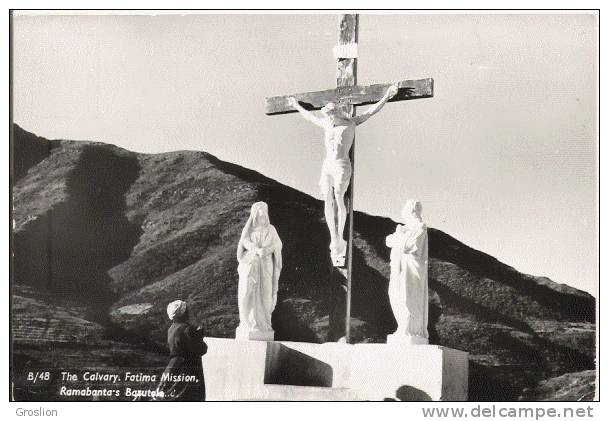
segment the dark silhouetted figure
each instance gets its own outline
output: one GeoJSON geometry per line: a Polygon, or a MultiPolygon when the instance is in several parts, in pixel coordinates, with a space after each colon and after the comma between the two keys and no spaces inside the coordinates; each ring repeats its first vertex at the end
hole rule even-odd
{"type": "Polygon", "coordinates": [[[169,304],[167,308],[169,319],[174,321],[168,330],[168,345],[170,353],[170,360],[162,376],[157,392],[162,392],[163,396],[158,398],[159,400],[180,401],[205,401],[205,386],[201,356],[207,352],[207,346],[203,340],[203,331],[201,327],[195,328],[188,323],[188,309],[185,301],[177,300],[169,304]]]}

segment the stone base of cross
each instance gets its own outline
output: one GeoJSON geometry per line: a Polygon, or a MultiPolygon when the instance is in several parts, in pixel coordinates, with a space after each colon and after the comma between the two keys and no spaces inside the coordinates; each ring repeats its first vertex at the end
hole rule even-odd
{"type": "MultiPolygon", "coordinates": [[[[358,15],[352,14],[340,15],[338,44],[334,50],[337,61],[337,88],[328,90],[287,95],[266,98],[265,111],[267,115],[284,114],[298,111],[290,103],[290,98],[294,97],[305,110],[318,110],[330,103],[345,105],[347,114],[352,117],[356,116],[355,106],[373,104],[382,100],[389,87],[395,83],[376,84],[367,86],[358,86],[356,78],[357,68],[358,15]]],[[[351,300],[351,290],[353,250],[353,234],[354,162],[354,143],[349,153],[352,169],[349,187],[345,195],[348,214],[346,225],[348,232],[346,240],[346,257],[344,263],[333,256],[332,279],[339,280],[339,290],[344,290],[346,295],[345,301],[344,335],[341,339],[349,343],[351,300]]],[[[417,80],[404,80],[397,82],[398,92],[387,102],[392,102],[433,97],[433,78],[417,80]]],[[[345,233],[338,233],[341,238],[345,233]]]]}

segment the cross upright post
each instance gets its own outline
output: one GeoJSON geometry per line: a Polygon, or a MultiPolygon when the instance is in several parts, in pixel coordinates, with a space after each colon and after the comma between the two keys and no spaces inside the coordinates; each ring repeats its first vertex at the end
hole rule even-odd
{"type": "MultiPolygon", "coordinates": [[[[356,116],[356,106],[369,104],[390,102],[433,97],[433,79],[403,80],[396,83],[397,93],[391,97],[387,97],[388,88],[393,84],[389,83],[364,86],[357,86],[357,50],[359,18],[358,14],[345,14],[340,16],[338,43],[334,50],[334,54],[337,60],[337,88],[328,90],[265,98],[265,111],[266,115],[282,114],[299,111],[308,114],[307,111],[318,110],[330,104],[342,104],[345,108],[345,114],[352,119],[360,119],[365,116],[356,116]],[[295,99],[297,103],[290,103],[291,98],[295,99]]],[[[347,220],[345,225],[348,231],[346,243],[346,256],[344,263],[338,264],[333,260],[333,275],[339,276],[344,294],[345,311],[344,326],[344,333],[340,340],[350,341],[351,290],[352,284],[353,256],[353,226],[354,180],[355,132],[353,127],[352,142],[349,154],[351,172],[348,187],[345,194],[347,213],[347,220]]],[[[314,121],[319,125],[318,119],[310,117],[314,121]]],[[[345,233],[339,233],[341,241],[345,233]]]]}
{"type": "MultiPolygon", "coordinates": [[[[355,86],[357,83],[357,49],[359,16],[356,14],[345,14],[340,16],[338,43],[335,54],[337,61],[337,89],[355,86]]],[[[348,212],[347,229],[348,227],[346,270],[339,268],[335,268],[346,281],[345,304],[344,339],[346,343],[350,342],[351,289],[352,287],[353,233],[353,218],[355,154],[355,143],[354,141],[349,154],[352,167],[352,172],[348,190],[346,195],[348,212]]],[[[350,105],[347,113],[353,117],[356,112],[355,106],[350,105]]]]}

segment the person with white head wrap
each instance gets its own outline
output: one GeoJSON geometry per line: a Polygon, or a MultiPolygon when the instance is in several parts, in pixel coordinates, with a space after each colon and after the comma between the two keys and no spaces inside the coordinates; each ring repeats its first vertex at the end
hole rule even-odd
{"type": "Polygon", "coordinates": [[[278,282],[282,267],[282,243],[274,226],[270,224],[267,204],[263,202],[257,202],[252,205],[249,217],[244,227],[238,244],[237,253],[239,281],[238,286],[238,302],[240,321],[236,334],[237,338],[254,339],[258,337],[272,340],[273,332],[271,324],[271,316],[277,301],[278,282]]]}
{"type": "Polygon", "coordinates": [[[386,245],[391,248],[391,272],[388,293],[392,309],[398,326],[396,331],[392,337],[412,341],[416,343],[428,343],[428,245],[427,228],[421,217],[422,205],[418,200],[408,200],[402,210],[403,225],[398,224],[394,233],[386,237],[386,245]]]}
{"type": "Polygon", "coordinates": [[[170,320],[178,319],[182,319],[182,317],[186,314],[187,310],[187,305],[185,301],[180,300],[176,300],[172,302],[167,306],[167,313],[170,320]]]}
{"type": "Polygon", "coordinates": [[[207,352],[207,346],[203,340],[203,331],[201,327],[195,328],[188,323],[189,312],[187,302],[180,300],[175,300],[168,304],[166,311],[168,316],[172,323],[168,330],[167,338],[170,355],[170,360],[161,378],[161,382],[157,388],[157,396],[154,400],[181,401],[200,401],[205,400],[205,387],[201,357],[207,352]]]}

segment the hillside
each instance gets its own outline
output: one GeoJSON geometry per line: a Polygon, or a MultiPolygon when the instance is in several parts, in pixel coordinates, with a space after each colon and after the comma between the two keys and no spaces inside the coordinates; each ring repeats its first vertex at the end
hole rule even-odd
{"type": "MultiPolygon", "coordinates": [[[[176,298],[188,299],[193,309],[193,318],[205,326],[208,336],[233,337],[238,321],[236,244],[252,203],[261,199],[269,204],[271,219],[284,243],[284,263],[277,307],[272,319],[277,339],[320,342],[336,339],[341,326],[335,310],[336,297],[325,250],[328,242],[321,202],[258,173],[218,159],[204,152],[182,151],[156,155],[136,154],[105,143],[56,141],[43,160],[16,159],[26,163],[13,188],[14,212],[12,307],[14,367],[16,373],[27,367],[102,367],[117,370],[121,367],[162,366],[165,360],[166,304],[176,298]]],[[[523,390],[533,388],[545,379],[595,368],[595,301],[589,294],[544,278],[522,274],[485,253],[472,249],[444,232],[430,228],[430,342],[470,352],[470,399],[475,400],[503,400],[528,399],[523,390]]],[[[355,342],[381,342],[395,327],[387,296],[389,254],[383,238],[395,229],[395,221],[356,212],[355,223],[352,337],[355,342]]],[[[15,128],[14,145],[34,135],[15,128]]],[[[18,390],[24,400],[40,398],[23,388],[18,390]]]]}

